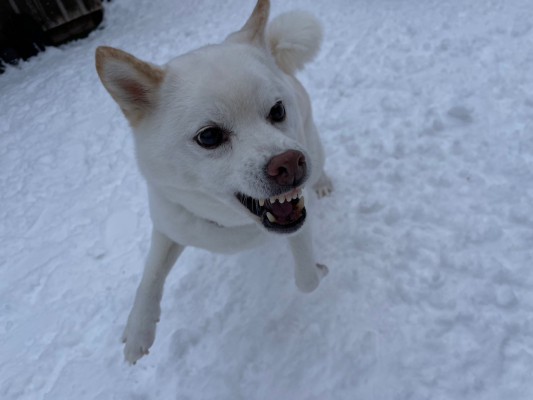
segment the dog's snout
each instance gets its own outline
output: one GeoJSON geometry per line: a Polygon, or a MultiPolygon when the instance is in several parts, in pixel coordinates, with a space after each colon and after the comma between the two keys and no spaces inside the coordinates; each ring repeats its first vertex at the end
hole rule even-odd
{"type": "Polygon", "coordinates": [[[302,152],[295,150],[289,150],[271,158],[267,165],[266,169],[268,176],[278,184],[284,186],[299,186],[305,178],[307,171],[307,167],[305,157],[302,152]]]}

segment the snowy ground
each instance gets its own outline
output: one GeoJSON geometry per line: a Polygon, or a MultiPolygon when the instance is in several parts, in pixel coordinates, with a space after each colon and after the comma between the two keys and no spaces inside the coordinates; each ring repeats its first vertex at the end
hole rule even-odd
{"type": "Polygon", "coordinates": [[[157,340],[150,355],[131,368],[124,363],[119,338],[130,308],[148,247],[150,227],[144,185],[135,167],[131,137],[126,122],[97,79],[93,64],[94,48],[102,43],[122,48],[142,58],[162,63],[175,55],[219,39],[241,26],[253,7],[253,1],[116,0],[107,5],[105,29],[94,32],[88,39],[48,51],[0,76],[0,398],[6,400],[120,399],[235,400],[431,399],[528,400],[533,399],[533,4],[530,0],[446,0],[273,1],[273,14],[300,7],[321,16],[327,36],[319,59],[300,76],[312,95],[316,117],[328,155],[328,170],[337,188],[332,197],[315,203],[316,251],[332,272],[313,295],[298,294],[292,280],[292,261],[283,241],[235,256],[221,256],[188,248],[167,282],[157,340]]]}

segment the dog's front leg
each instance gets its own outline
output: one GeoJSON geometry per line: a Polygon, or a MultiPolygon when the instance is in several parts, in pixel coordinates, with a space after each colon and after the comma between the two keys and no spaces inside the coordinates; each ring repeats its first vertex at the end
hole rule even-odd
{"type": "Polygon", "coordinates": [[[304,225],[299,232],[289,238],[289,242],[293,255],[295,263],[295,283],[299,290],[306,293],[311,292],[316,289],[323,277],[327,275],[328,269],[326,266],[316,263],[313,252],[311,229],[308,223],[304,225]]]}
{"type": "Polygon", "coordinates": [[[160,302],[162,297],[165,279],[184,247],[172,241],[167,237],[154,229],[152,234],[151,245],[140,285],[137,290],[135,299],[122,339],[125,344],[124,353],[126,361],[132,364],[148,352],[155,339],[156,326],[160,316],[160,302]]]}

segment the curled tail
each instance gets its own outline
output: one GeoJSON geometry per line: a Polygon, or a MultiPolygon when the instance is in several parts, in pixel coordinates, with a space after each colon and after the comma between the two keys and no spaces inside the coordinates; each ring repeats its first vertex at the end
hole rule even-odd
{"type": "Polygon", "coordinates": [[[280,15],[273,19],[268,27],[267,42],[278,66],[285,72],[292,75],[297,71],[303,69],[304,65],[313,60],[319,51],[323,36],[323,32],[320,22],[312,15],[303,11],[292,11],[280,15]]]}

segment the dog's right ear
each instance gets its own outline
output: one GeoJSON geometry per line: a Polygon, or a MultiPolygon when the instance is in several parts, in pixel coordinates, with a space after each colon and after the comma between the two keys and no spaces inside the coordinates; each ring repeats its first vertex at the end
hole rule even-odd
{"type": "Polygon", "coordinates": [[[154,107],[157,100],[157,93],[165,75],[165,71],[159,67],[140,60],[133,56],[125,52],[115,48],[101,46],[96,49],[96,68],[99,76],[104,86],[121,108],[126,117],[132,125],[135,125],[154,107]]]}

